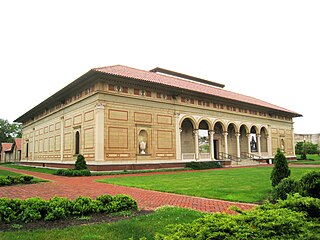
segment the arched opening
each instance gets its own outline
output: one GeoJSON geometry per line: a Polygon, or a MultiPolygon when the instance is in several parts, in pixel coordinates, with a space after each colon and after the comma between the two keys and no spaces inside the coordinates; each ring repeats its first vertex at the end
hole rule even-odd
{"type": "Polygon", "coordinates": [[[237,156],[237,144],[236,133],[236,129],[234,124],[229,124],[227,131],[228,133],[228,137],[227,135],[228,141],[228,153],[233,156],[237,156]]]}
{"type": "Polygon", "coordinates": [[[26,159],[28,159],[29,155],[29,142],[26,142],[26,159]]]}
{"type": "Polygon", "coordinates": [[[139,153],[142,154],[148,154],[148,136],[147,131],[143,130],[142,129],[139,133],[139,153]]]}
{"type": "Polygon", "coordinates": [[[243,155],[247,156],[245,158],[247,157],[248,149],[249,149],[248,142],[248,131],[245,125],[241,125],[240,130],[240,147],[242,155],[243,155]]]}
{"type": "Polygon", "coordinates": [[[75,154],[80,154],[80,135],[79,131],[76,131],[75,138],[75,154]]]}
{"type": "Polygon", "coordinates": [[[209,132],[209,126],[206,120],[202,120],[199,125],[199,139],[198,144],[199,142],[199,153],[200,159],[210,159],[210,151],[209,132]]]}
{"type": "Polygon", "coordinates": [[[214,158],[216,159],[220,159],[219,152],[224,152],[225,147],[223,139],[223,134],[224,130],[223,125],[221,122],[216,122],[214,126],[214,138],[213,142],[214,146],[214,158]]]}
{"type": "Polygon", "coordinates": [[[255,153],[258,152],[258,145],[259,143],[257,141],[257,128],[254,126],[252,126],[250,132],[250,146],[251,152],[255,153]]]}
{"type": "Polygon", "coordinates": [[[268,135],[267,131],[265,127],[262,127],[260,133],[261,134],[260,141],[261,151],[263,155],[267,155],[268,151],[268,135]]]}
{"type": "Polygon", "coordinates": [[[181,147],[182,159],[195,159],[195,146],[194,129],[194,125],[190,118],[185,118],[181,124],[181,147]]]}

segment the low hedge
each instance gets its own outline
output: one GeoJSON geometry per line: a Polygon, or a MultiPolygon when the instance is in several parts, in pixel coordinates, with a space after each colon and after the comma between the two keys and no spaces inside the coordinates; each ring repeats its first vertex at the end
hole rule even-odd
{"type": "Polygon", "coordinates": [[[222,214],[224,213],[209,214],[202,218],[200,218],[189,224],[185,224],[169,225],[167,233],[163,234],[156,234],[155,240],[188,239],[226,239],[230,240],[247,239],[272,239],[276,240],[301,239],[319,239],[320,232],[319,227],[320,222],[318,216],[313,213],[315,212],[319,213],[320,209],[319,199],[302,197],[299,195],[295,195],[274,205],[267,203],[252,210],[248,211],[239,211],[240,214],[234,215],[222,214]]]}
{"type": "Polygon", "coordinates": [[[193,169],[194,170],[209,169],[216,168],[220,168],[222,167],[219,163],[214,161],[202,162],[197,162],[194,161],[186,163],[186,167],[189,168],[193,169]]]}
{"type": "Polygon", "coordinates": [[[136,201],[130,197],[125,195],[121,195],[111,196],[106,194],[98,197],[94,200],[90,198],[81,196],[73,201],[66,198],[58,197],[54,197],[49,200],[44,200],[40,198],[31,198],[24,200],[18,199],[0,198],[0,221],[7,223],[25,222],[25,223],[37,220],[43,220],[50,221],[65,218],[69,216],[78,216],[89,215],[95,213],[114,213],[118,212],[138,209],[136,201]]]}
{"type": "Polygon", "coordinates": [[[65,176],[69,176],[71,177],[76,176],[91,176],[91,174],[90,170],[84,170],[68,169],[59,169],[58,171],[57,169],[56,175],[65,176]]]}
{"type": "Polygon", "coordinates": [[[280,183],[275,187],[273,189],[270,195],[271,201],[275,202],[280,199],[284,201],[287,197],[287,196],[291,194],[298,193],[303,196],[306,197],[310,197],[319,198],[320,200],[320,171],[312,171],[303,175],[301,179],[300,180],[296,180],[292,178],[288,178],[282,179],[280,183]]]}
{"type": "Polygon", "coordinates": [[[12,176],[0,177],[0,186],[5,186],[19,184],[28,184],[32,182],[33,178],[33,176],[23,175],[19,176],[12,176]]]}

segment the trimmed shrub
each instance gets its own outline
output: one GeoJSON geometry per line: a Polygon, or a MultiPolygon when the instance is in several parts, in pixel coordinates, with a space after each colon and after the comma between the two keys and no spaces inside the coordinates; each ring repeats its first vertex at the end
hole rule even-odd
{"type": "Polygon", "coordinates": [[[302,196],[308,196],[316,198],[320,198],[320,171],[313,171],[303,175],[299,183],[299,191],[302,196]]]}
{"type": "Polygon", "coordinates": [[[91,174],[90,170],[83,170],[67,169],[59,169],[58,171],[57,169],[56,175],[65,176],[73,177],[78,176],[91,176],[91,174]]]}
{"type": "Polygon", "coordinates": [[[20,220],[26,223],[32,221],[41,219],[45,217],[47,213],[47,201],[44,200],[40,198],[30,198],[23,201],[22,200],[21,208],[22,210],[19,217],[20,220]]]}
{"type": "Polygon", "coordinates": [[[298,188],[299,184],[298,181],[295,180],[291,178],[284,178],[286,179],[282,179],[280,183],[276,186],[274,188],[272,192],[271,193],[271,200],[274,201],[278,200],[279,199],[284,200],[287,198],[288,194],[293,194],[297,192],[298,192],[298,188]]]}
{"type": "Polygon", "coordinates": [[[71,214],[72,213],[73,203],[72,201],[66,198],[58,197],[53,197],[48,201],[47,208],[47,214],[45,218],[44,219],[48,221],[53,220],[65,218],[71,214]]]}
{"type": "Polygon", "coordinates": [[[99,212],[109,212],[110,210],[110,204],[113,200],[113,197],[111,195],[105,194],[103,195],[102,195],[96,198],[96,200],[98,203],[99,212]]]}
{"type": "Polygon", "coordinates": [[[88,169],[87,166],[85,159],[83,155],[79,154],[77,157],[77,159],[75,163],[75,169],[78,170],[84,170],[88,169]]]}
{"type": "Polygon", "coordinates": [[[156,235],[156,240],[179,239],[230,239],[234,240],[243,239],[297,239],[297,235],[299,239],[314,239],[309,229],[312,229],[312,224],[306,221],[304,213],[296,212],[286,209],[256,209],[258,210],[248,211],[238,215],[230,215],[218,213],[216,214],[208,215],[195,221],[190,224],[184,224],[174,225],[168,228],[169,232],[167,235],[161,234],[156,235]]]}
{"type": "Polygon", "coordinates": [[[114,196],[112,202],[110,202],[110,208],[112,211],[113,212],[117,212],[126,211],[131,209],[133,210],[137,210],[138,208],[137,203],[135,200],[128,196],[123,194],[119,194],[119,195],[114,196]]]}
{"type": "Polygon", "coordinates": [[[207,169],[216,168],[220,168],[222,167],[219,163],[214,161],[202,162],[197,162],[194,161],[186,163],[186,167],[189,168],[196,170],[207,169]]]}
{"type": "Polygon", "coordinates": [[[32,182],[33,178],[33,176],[23,175],[19,176],[12,176],[0,177],[0,186],[14,185],[17,184],[28,184],[32,182]]]}
{"type": "Polygon", "coordinates": [[[285,240],[290,239],[319,239],[319,229],[318,231],[319,220],[316,215],[312,215],[312,211],[319,212],[318,199],[306,198],[296,195],[288,197],[289,198],[274,205],[267,203],[250,211],[244,211],[237,215],[231,215],[218,213],[216,214],[209,214],[188,224],[170,225],[168,228],[169,233],[165,234],[156,234],[156,240],[183,239],[230,239],[234,240],[243,239],[281,239],[285,240]]]}
{"type": "Polygon", "coordinates": [[[47,201],[39,198],[31,198],[24,200],[16,199],[0,198],[0,222],[10,223],[23,222],[28,222],[42,219],[49,221],[68,217],[72,215],[86,215],[98,212],[114,213],[122,211],[137,210],[137,204],[135,200],[128,196],[124,195],[117,195],[113,197],[107,194],[99,197],[95,200],[87,197],[78,197],[76,200],[72,201],[68,199],[59,197],[54,197],[47,201]]]}
{"type": "Polygon", "coordinates": [[[278,147],[274,160],[274,167],[272,171],[271,176],[272,186],[274,187],[279,184],[281,180],[290,176],[290,171],[289,169],[287,160],[285,156],[279,148],[278,147]]]}
{"type": "Polygon", "coordinates": [[[320,218],[320,199],[311,197],[303,197],[297,193],[293,195],[288,195],[288,198],[284,201],[285,200],[281,200],[274,206],[277,208],[285,208],[298,212],[303,212],[307,213],[307,216],[311,218],[320,218]]]}
{"type": "Polygon", "coordinates": [[[98,208],[98,202],[88,197],[84,197],[80,196],[73,202],[72,213],[72,214],[79,215],[84,215],[97,212],[98,208]]]}

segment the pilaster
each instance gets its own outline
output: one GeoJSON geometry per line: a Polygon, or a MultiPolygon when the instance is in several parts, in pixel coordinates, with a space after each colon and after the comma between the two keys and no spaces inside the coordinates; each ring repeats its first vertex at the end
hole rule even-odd
{"type": "Polygon", "coordinates": [[[104,161],[104,135],[105,131],[104,126],[104,114],[105,106],[103,103],[99,102],[98,102],[95,107],[94,113],[95,115],[95,161],[104,161]]]}

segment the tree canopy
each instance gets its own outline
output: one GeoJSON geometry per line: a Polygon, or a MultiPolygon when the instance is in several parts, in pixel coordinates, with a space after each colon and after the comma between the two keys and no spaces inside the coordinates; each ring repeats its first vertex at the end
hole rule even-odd
{"type": "Polygon", "coordinates": [[[5,142],[11,142],[11,144],[14,140],[14,138],[21,138],[22,134],[21,127],[21,125],[16,123],[10,123],[8,120],[0,119],[0,143],[5,142]]]}

